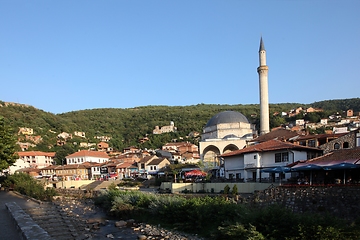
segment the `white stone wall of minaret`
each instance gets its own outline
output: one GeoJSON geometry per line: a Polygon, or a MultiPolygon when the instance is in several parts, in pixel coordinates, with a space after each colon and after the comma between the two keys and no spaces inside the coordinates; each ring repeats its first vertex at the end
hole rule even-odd
{"type": "Polygon", "coordinates": [[[266,50],[265,50],[262,38],[261,38],[260,42],[259,55],[259,65],[260,65],[257,69],[259,76],[259,83],[260,105],[260,135],[266,134],[270,131],[269,122],[269,107],[268,86],[268,67],[266,64],[266,50]]]}

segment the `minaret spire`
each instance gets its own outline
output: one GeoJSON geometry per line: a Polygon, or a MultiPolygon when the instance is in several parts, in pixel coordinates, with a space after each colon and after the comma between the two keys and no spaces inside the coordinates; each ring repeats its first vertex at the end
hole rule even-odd
{"type": "Polygon", "coordinates": [[[261,35],[260,43],[259,52],[262,51],[266,51],[264,45],[263,40],[261,35]]]}
{"type": "Polygon", "coordinates": [[[260,135],[266,134],[270,131],[269,122],[269,110],[268,89],[268,67],[266,64],[266,52],[263,41],[262,36],[260,40],[259,55],[259,65],[260,65],[257,69],[257,71],[259,75],[259,79],[260,101],[260,135]]]}

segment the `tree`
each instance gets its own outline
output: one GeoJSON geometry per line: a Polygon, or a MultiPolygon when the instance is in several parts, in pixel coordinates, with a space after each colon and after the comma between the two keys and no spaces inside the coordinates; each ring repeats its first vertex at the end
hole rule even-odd
{"type": "Polygon", "coordinates": [[[11,128],[6,124],[5,120],[1,115],[0,117],[0,170],[2,170],[6,169],[14,163],[18,157],[16,153],[16,139],[11,128]]]}
{"type": "Polygon", "coordinates": [[[65,163],[66,156],[67,156],[75,152],[74,148],[70,147],[72,146],[68,144],[66,144],[58,148],[55,154],[55,160],[57,165],[61,165],[65,163]]]}

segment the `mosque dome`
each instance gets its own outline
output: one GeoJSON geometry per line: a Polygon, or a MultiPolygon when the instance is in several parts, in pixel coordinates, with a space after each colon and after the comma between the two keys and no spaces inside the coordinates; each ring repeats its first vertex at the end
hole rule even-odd
{"type": "Polygon", "coordinates": [[[214,126],[219,124],[228,123],[239,123],[237,122],[249,123],[248,119],[241,113],[240,112],[232,111],[224,111],[219,113],[210,119],[207,123],[205,127],[209,127],[214,126]]]}

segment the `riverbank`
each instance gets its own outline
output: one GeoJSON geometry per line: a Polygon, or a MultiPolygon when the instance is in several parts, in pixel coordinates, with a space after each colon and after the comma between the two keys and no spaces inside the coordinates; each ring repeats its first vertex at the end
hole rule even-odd
{"type": "Polygon", "coordinates": [[[55,197],[53,202],[49,203],[35,200],[14,192],[8,192],[7,194],[15,195],[16,194],[24,199],[24,201],[29,201],[34,203],[31,207],[20,209],[25,213],[33,220],[34,224],[39,226],[43,230],[53,239],[58,240],[76,240],[95,239],[99,240],[114,239],[130,240],[147,239],[190,240],[202,240],[199,237],[165,229],[161,227],[135,221],[134,219],[110,219],[103,210],[95,205],[93,199],[71,197],[59,196],[55,197]]]}

